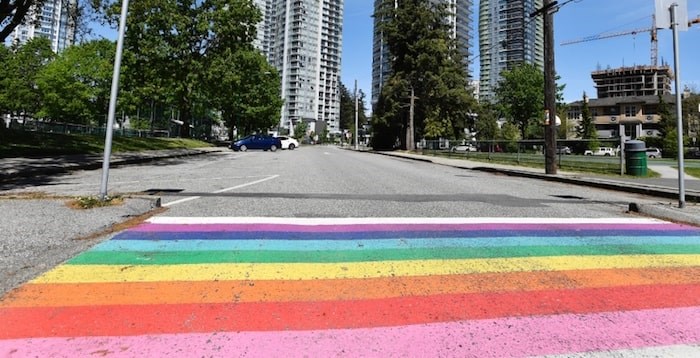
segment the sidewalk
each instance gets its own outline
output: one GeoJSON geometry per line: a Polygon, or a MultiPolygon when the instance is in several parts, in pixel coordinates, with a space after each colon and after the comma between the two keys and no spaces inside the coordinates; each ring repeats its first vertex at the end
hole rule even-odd
{"type": "MultiPolygon", "coordinates": [[[[52,157],[6,158],[0,158],[0,183],[18,178],[50,175],[69,172],[74,170],[99,169],[103,167],[103,154],[84,154],[82,155],[67,155],[52,157]]],[[[148,162],[163,159],[206,154],[215,151],[226,150],[221,147],[206,147],[193,149],[157,150],[150,151],[118,153],[110,155],[110,167],[148,162]]]]}
{"type": "Polygon", "coordinates": [[[636,203],[630,203],[630,210],[645,215],[665,220],[687,223],[700,226],[700,180],[688,176],[684,182],[685,188],[685,205],[682,209],[678,207],[679,195],[677,173],[673,176],[671,167],[665,168],[661,178],[642,178],[602,175],[561,171],[554,175],[545,174],[543,169],[469,160],[440,157],[396,151],[389,152],[371,152],[376,154],[399,157],[470,170],[475,170],[563,183],[646,195],[659,198],[659,202],[653,205],[636,203]]]}

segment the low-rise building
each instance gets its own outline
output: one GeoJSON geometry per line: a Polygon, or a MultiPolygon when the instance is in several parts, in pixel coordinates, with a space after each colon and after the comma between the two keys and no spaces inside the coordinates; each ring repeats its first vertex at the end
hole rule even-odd
{"type": "MultiPolygon", "coordinates": [[[[626,139],[635,139],[641,137],[657,136],[660,134],[659,125],[660,117],[658,113],[659,96],[649,95],[645,96],[634,96],[612,97],[593,99],[587,99],[590,112],[596,127],[598,138],[619,138],[623,133],[626,139]]],[[[567,119],[578,123],[582,120],[581,111],[584,101],[570,102],[567,119]]],[[[661,97],[671,110],[675,103],[675,96],[667,94],[661,97]]]]}

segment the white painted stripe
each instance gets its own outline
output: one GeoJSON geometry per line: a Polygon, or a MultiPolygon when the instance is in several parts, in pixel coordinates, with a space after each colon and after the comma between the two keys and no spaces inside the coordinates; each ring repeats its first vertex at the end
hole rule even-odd
{"type": "Polygon", "coordinates": [[[342,218],[305,218],[283,217],[175,217],[160,216],[147,219],[148,222],[156,224],[277,224],[300,225],[340,225],[363,224],[662,224],[668,222],[650,218],[583,218],[577,217],[573,218],[505,217],[463,217],[441,218],[417,217],[364,217],[342,218]]]}
{"type": "Polygon", "coordinates": [[[546,355],[541,357],[554,358],[602,358],[606,357],[625,358],[650,358],[654,357],[677,358],[700,357],[700,345],[674,345],[670,346],[665,346],[623,350],[616,350],[597,352],[569,353],[562,355],[546,355]]]}
{"type": "MultiPolygon", "coordinates": [[[[279,175],[272,175],[261,179],[247,183],[215,191],[212,193],[222,193],[256,184],[279,177],[279,175]]],[[[201,198],[200,196],[195,196],[193,197],[188,197],[178,200],[163,204],[161,205],[166,207],[174,205],[201,198]]]]}

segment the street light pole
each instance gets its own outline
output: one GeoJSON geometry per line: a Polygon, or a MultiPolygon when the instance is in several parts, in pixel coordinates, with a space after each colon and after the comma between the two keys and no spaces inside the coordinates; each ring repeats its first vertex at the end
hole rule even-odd
{"type": "Polygon", "coordinates": [[[114,63],[113,75],[111,89],[107,124],[105,129],[106,133],[103,163],[103,173],[100,192],[100,200],[107,200],[107,191],[112,141],[117,99],[120,71],[126,22],[127,12],[129,0],[122,0],[122,5],[119,29],[116,52],[114,63]]]}

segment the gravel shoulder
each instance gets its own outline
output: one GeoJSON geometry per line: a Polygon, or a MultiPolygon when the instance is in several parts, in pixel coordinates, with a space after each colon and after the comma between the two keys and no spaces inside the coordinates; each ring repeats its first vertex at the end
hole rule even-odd
{"type": "Polygon", "coordinates": [[[32,279],[98,243],[110,238],[116,230],[121,230],[132,222],[140,222],[146,216],[156,211],[154,198],[127,198],[119,205],[86,209],[73,209],[68,206],[69,198],[14,199],[0,197],[0,264],[0,296],[3,296],[12,289],[32,279]]]}

